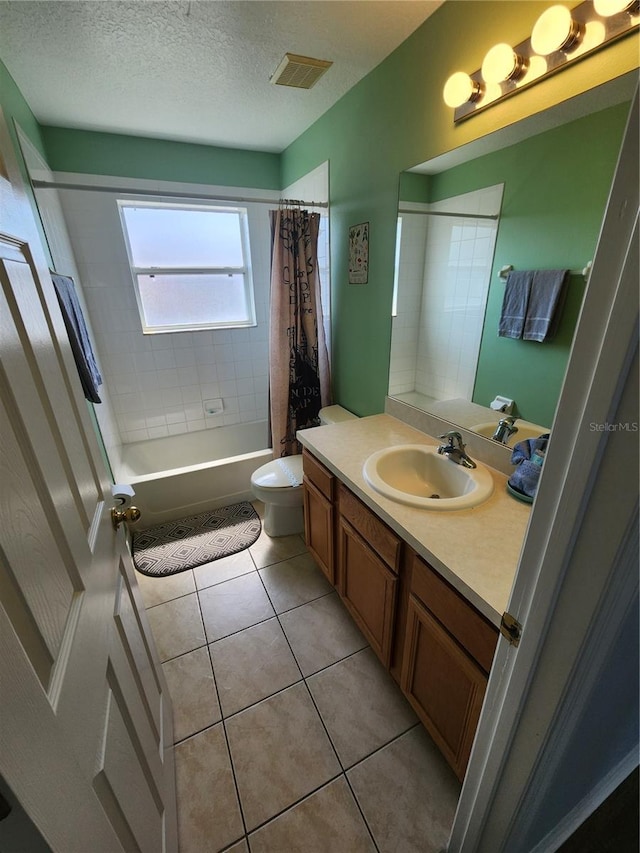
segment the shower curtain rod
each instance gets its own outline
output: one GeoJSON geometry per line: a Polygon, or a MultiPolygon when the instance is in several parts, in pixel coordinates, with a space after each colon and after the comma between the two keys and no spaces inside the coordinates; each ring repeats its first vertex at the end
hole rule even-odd
{"type": "Polygon", "coordinates": [[[214,195],[199,193],[192,193],[146,189],[136,189],[113,186],[97,186],[86,184],[81,184],[33,180],[32,185],[34,189],[52,189],[75,190],[95,192],[106,192],[140,196],[141,195],[167,198],[194,199],[202,199],[212,201],[226,201],[240,203],[270,204],[276,206],[284,202],[316,208],[328,208],[328,202],[320,202],[278,198],[272,199],[214,195]]]}
{"type": "Polygon", "coordinates": [[[483,219],[496,220],[499,218],[499,214],[482,214],[462,213],[428,210],[416,210],[399,208],[397,213],[404,214],[428,215],[472,219],[483,219]]]}

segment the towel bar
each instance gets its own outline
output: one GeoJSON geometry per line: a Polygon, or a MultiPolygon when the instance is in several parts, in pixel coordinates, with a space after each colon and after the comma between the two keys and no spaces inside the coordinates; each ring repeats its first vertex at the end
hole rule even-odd
{"type": "MultiPolygon", "coordinates": [[[[579,270],[569,270],[570,275],[581,275],[588,281],[592,265],[592,261],[589,261],[583,269],[579,270]]],[[[509,273],[515,269],[512,264],[502,266],[497,275],[505,281],[509,273]]]]}

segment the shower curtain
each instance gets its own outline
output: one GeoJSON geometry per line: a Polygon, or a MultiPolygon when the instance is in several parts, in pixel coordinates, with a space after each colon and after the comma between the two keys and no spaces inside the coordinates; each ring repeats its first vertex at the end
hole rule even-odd
{"type": "Polygon", "coordinates": [[[302,449],[296,439],[296,430],[319,425],[319,408],[330,404],[330,386],[329,365],[323,327],[317,254],[320,215],[297,208],[281,208],[270,211],[272,244],[270,322],[270,420],[273,454],[275,458],[300,453],[302,449]]]}

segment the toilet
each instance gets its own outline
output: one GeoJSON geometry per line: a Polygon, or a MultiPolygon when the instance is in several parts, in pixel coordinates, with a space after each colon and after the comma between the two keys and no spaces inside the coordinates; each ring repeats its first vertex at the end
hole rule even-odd
{"type": "MultiPolygon", "coordinates": [[[[265,506],[263,524],[264,530],[270,537],[276,537],[302,533],[304,529],[303,500],[302,483],[303,477],[302,454],[275,459],[258,468],[251,476],[251,490],[254,497],[262,501],[265,506]]],[[[337,404],[320,409],[319,416],[321,425],[327,425],[353,419],[358,417],[337,404]]]]}

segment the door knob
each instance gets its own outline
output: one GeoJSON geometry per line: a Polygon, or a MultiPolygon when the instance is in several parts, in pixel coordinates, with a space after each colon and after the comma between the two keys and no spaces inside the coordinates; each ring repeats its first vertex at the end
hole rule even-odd
{"type": "Polygon", "coordinates": [[[131,506],[123,510],[112,506],[111,513],[112,525],[116,531],[122,522],[135,522],[139,520],[141,516],[140,510],[136,506],[131,506]]]}

